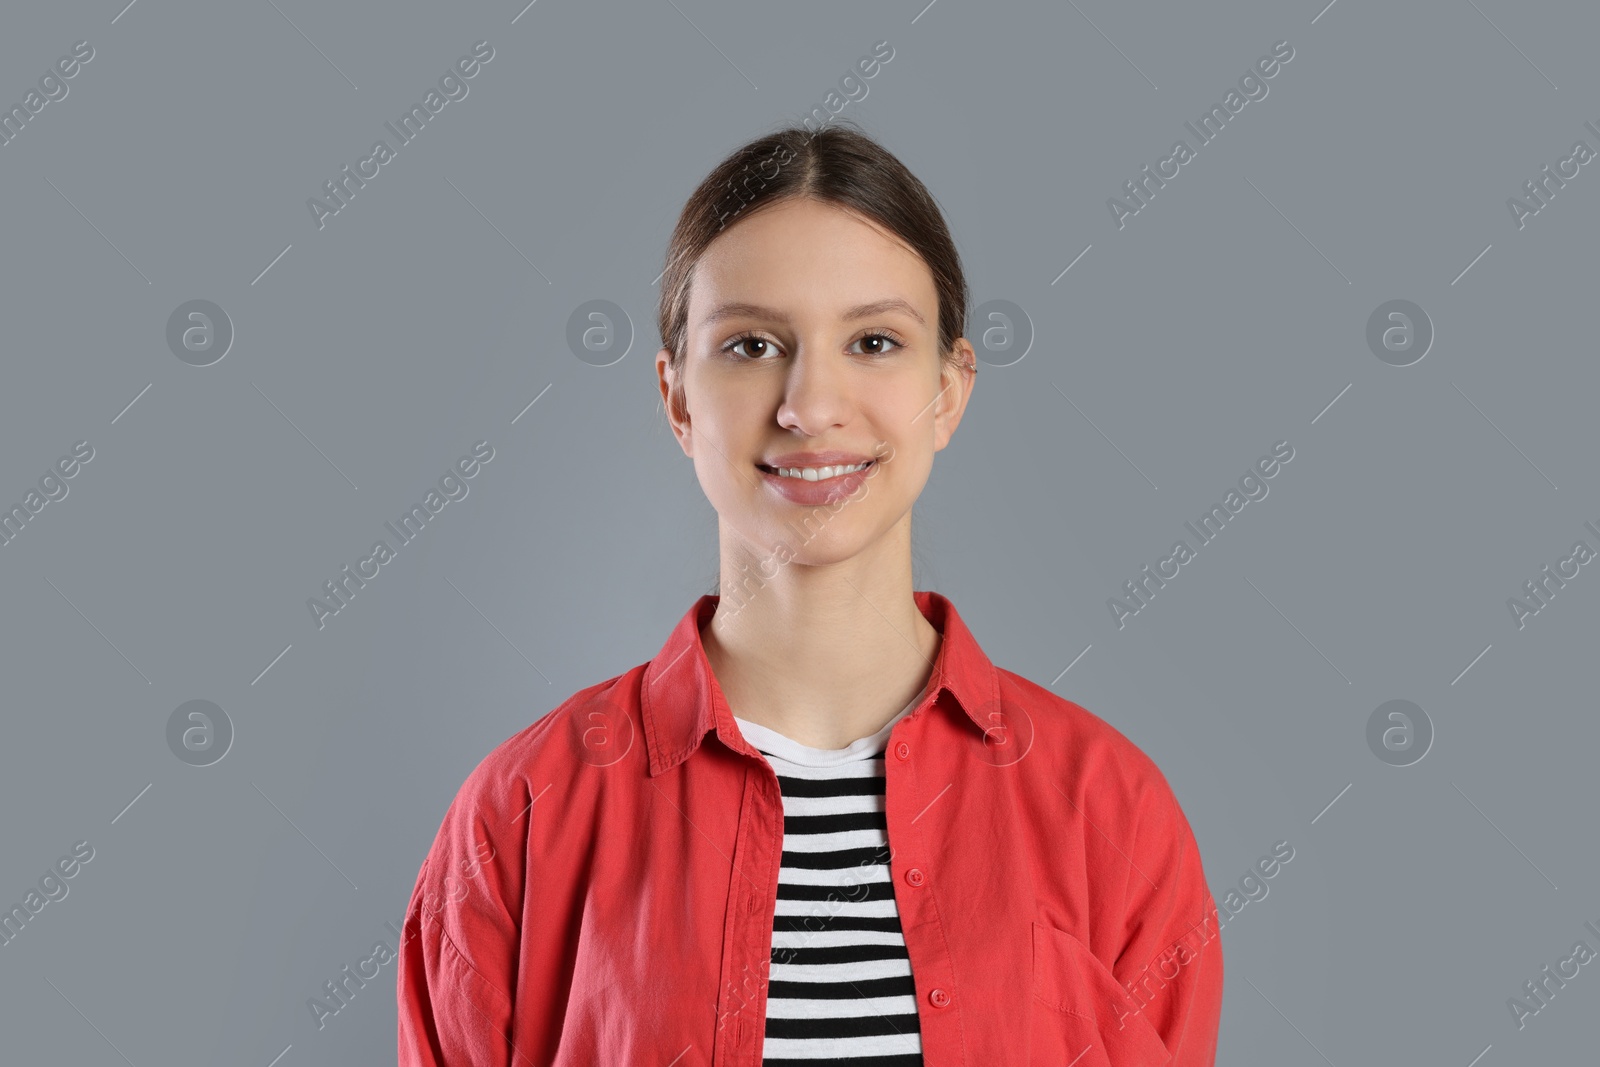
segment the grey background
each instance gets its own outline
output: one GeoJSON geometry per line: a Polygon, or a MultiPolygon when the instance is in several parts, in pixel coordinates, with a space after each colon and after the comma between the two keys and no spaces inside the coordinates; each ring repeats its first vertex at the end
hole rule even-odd
{"type": "Polygon", "coordinates": [[[79,39],[96,55],[1,154],[0,503],[11,506],[79,439],[96,455],[1,554],[0,902],[10,907],[79,839],[95,856],[0,954],[0,1033],[6,1062],[257,1066],[393,1062],[393,964],[319,1031],[305,1002],[398,924],[445,805],[485,753],[578,689],[644,662],[715,575],[715,517],[666,426],[653,381],[655,280],[681,202],[713,163],[742,141],[806,114],[879,39],[896,55],[845,110],[922,177],[947,212],[978,302],[1004,298],[1025,309],[1036,338],[1021,363],[984,367],[967,416],[916,508],[916,585],[948,594],[993,659],[1106,717],[1157,760],[1186,808],[1219,898],[1278,839],[1297,854],[1224,931],[1227,981],[1219,1064],[1567,1063],[1594,1058],[1600,982],[1591,964],[1519,1032],[1505,1001],[1600,922],[1593,783],[1599,579],[1590,565],[1520,630],[1505,602],[1600,521],[1595,455],[1595,236],[1600,180],[1591,163],[1519,231],[1505,202],[1600,122],[1594,7],[1570,2],[1067,4],[572,4],[114,3],[8,6],[0,39],[0,102],[10,107],[79,39]],[[470,86],[320,231],[305,204],[480,39],[496,51],[470,86]],[[1121,630],[1105,604],[1281,439],[1296,450],[1269,488],[1121,630]],[[481,439],[496,458],[321,631],[304,604],[481,439]],[[1223,132],[1119,231],[1105,204],[1282,39],[1296,54],[1223,132]],[[1403,369],[1380,362],[1364,341],[1368,315],[1391,298],[1417,302],[1437,329],[1427,357],[1403,369]],[[227,357],[204,369],[180,362],[164,342],[168,315],[193,298],[220,304],[237,333],[227,357]],[[567,316],[591,298],[617,302],[635,330],[632,351],[608,368],[580,362],[565,344],[567,316]],[[1388,699],[1415,700],[1437,733],[1421,763],[1389,767],[1366,746],[1367,717],[1388,699]],[[193,698],[220,704],[236,733],[223,761],[193,768],[167,748],[167,718],[193,698]]]}

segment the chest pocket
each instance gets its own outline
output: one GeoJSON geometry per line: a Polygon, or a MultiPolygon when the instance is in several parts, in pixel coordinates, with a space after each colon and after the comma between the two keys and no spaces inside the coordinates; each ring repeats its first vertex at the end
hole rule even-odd
{"type": "Polygon", "coordinates": [[[1163,1067],[1171,1057],[1153,1024],[1140,1012],[1138,1003],[1125,991],[1108,968],[1085,945],[1070,933],[1038,922],[1032,922],[1031,1064],[1063,1067],[1163,1067]]]}

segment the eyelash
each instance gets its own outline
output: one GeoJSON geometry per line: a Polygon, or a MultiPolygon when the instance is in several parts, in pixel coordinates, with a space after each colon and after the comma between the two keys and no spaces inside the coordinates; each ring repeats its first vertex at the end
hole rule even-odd
{"type": "MultiPolygon", "coordinates": [[[[721,350],[724,354],[733,355],[745,362],[762,361],[763,357],[738,357],[733,351],[738,345],[751,340],[761,340],[770,345],[776,345],[771,340],[754,332],[746,332],[735,336],[723,345],[721,350]]],[[[900,336],[886,329],[876,329],[863,334],[852,341],[850,345],[875,337],[889,341],[898,348],[904,348],[908,345],[900,336]]],[[[888,352],[864,353],[872,358],[882,358],[893,353],[888,352]]]]}

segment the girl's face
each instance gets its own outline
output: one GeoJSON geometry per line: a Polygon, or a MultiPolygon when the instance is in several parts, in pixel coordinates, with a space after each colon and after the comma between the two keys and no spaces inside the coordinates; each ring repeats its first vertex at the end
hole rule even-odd
{"type": "MultiPolygon", "coordinates": [[[[937,350],[938,307],[932,274],[921,258],[890,233],[837,206],[801,199],[778,202],[739,220],[710,243],[695,268],[688,307],[685,353],[675,371],[664,348],[656,355],[659,383],[673,429],[726,533],[746,541],[750,555],[813,565],[855,557],[908,516],[931,471],[933,454],[947,445],[970,396],[973,374],[945,366],[937,350]],[[817,479],[793,480],[777,471],[812,467],[817,479]],[[675,383],[684,398],[680,408],[671,402],[675,383]],[[849,474],[842,469],[866,462],[866,469],[849,474]]],[[[972,346],[960,338],[956,350],[962,364],[974,361],[972,346]]]]}

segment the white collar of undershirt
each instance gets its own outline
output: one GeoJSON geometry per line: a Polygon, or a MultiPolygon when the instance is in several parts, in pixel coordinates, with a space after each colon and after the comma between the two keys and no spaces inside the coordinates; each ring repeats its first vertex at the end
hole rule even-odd
{"type": "Polygon", "coordinates": [[[739,717],[733,717],[746,741],[758,749],[795,764],[813,767],[829,767],[870,758],[883,750],[894,725],[911,712],[928,692],[926,686],[909,703],[881,728],[871,735],[857,740],[840,749],[822,749],[804,745],[770,728],[739,717]]]}

